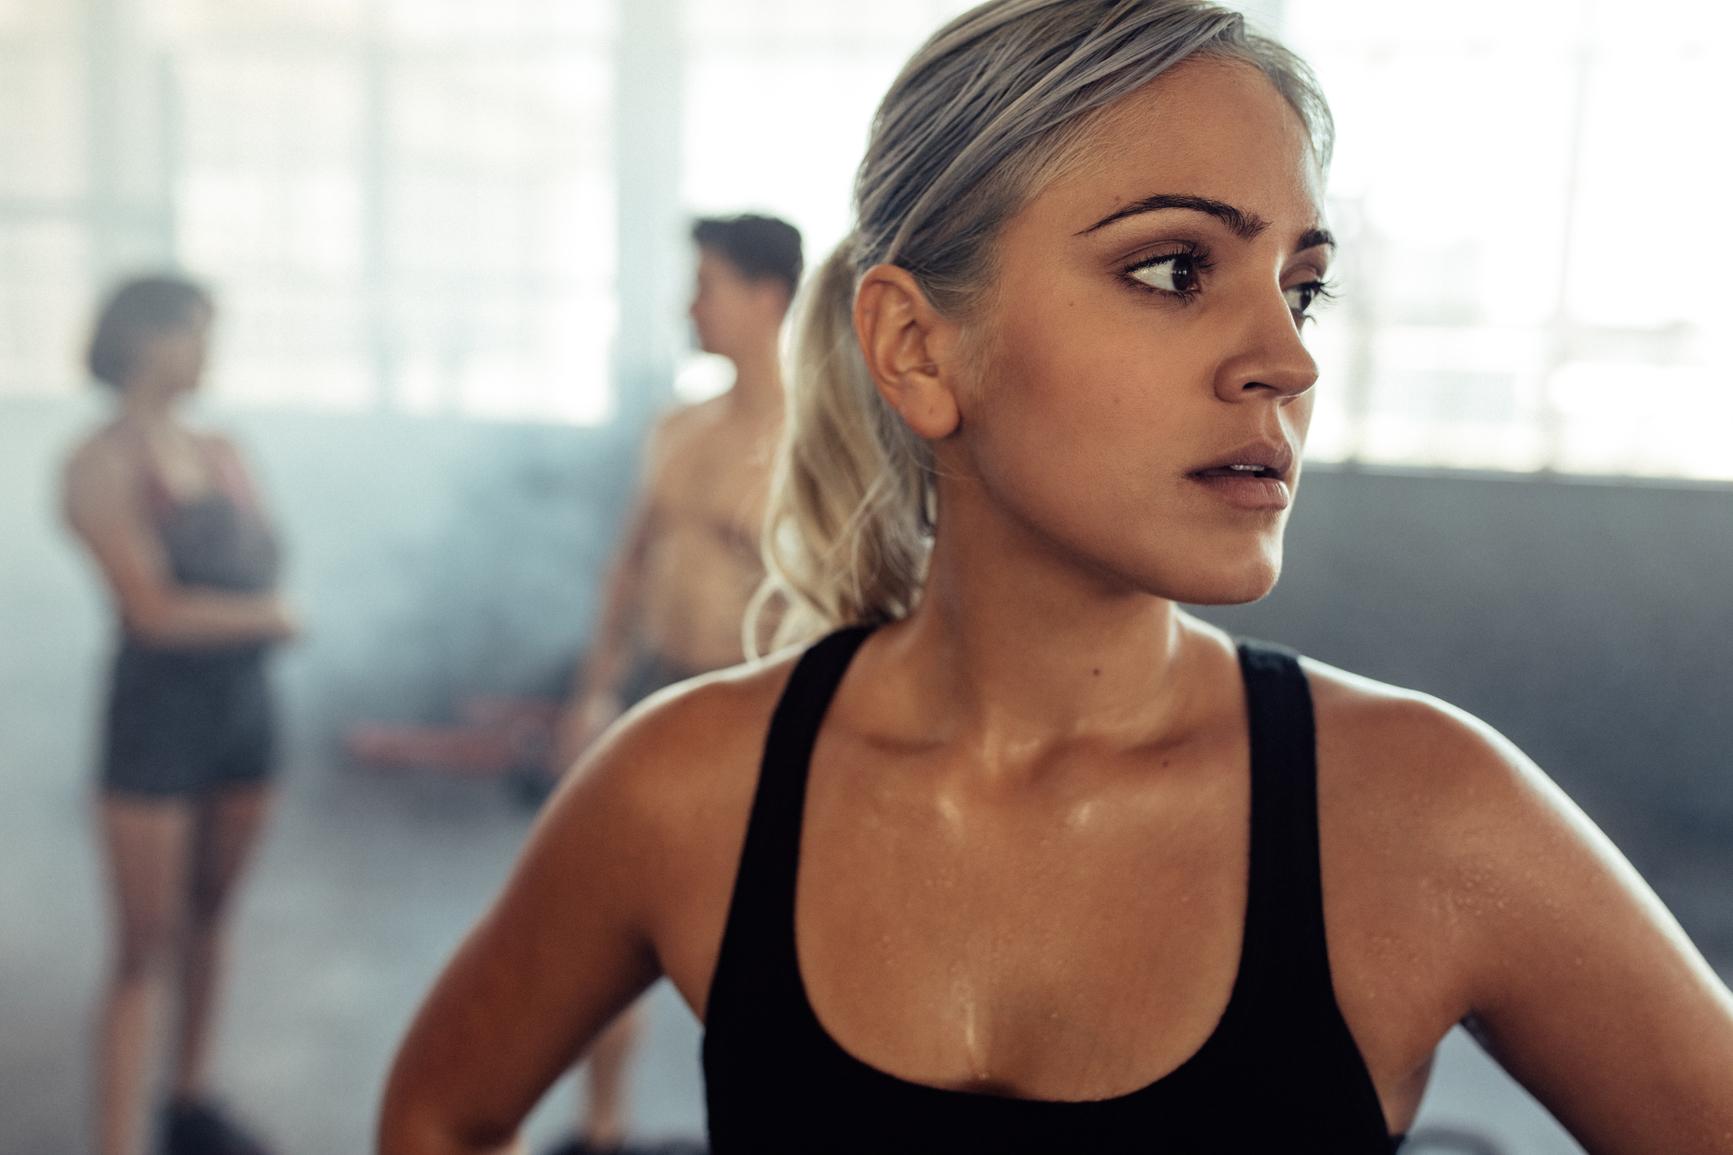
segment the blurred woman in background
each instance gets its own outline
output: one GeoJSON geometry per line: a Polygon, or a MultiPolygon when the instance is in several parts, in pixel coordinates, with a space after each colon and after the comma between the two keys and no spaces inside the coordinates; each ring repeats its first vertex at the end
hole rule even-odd
{"type": "Polygon", "coordinates": [[[240,453],[228,439],[187,425],[180,408],[204,375],[214,308],[207,291],[183,278],[160,276],[133,280],[115,289],[100,311],[88,349],[89,372],[115,394],[116,415],[77,446],[64,469],[65,520],[96,562],[115,609],[118,628],[102,745],[98,822],[112,893],[114,956],[100,1008],[97,1048],[97,1134],[101,1155],[134,1155],[143,1121],[139,1101],[154,1066],[157,1011],[168,987],[179,997],[171,1099],[162,1111],[160,1149],[166,1155],[252,1155],[266,1150],[212,1104],[208,1088],[209,1054],[232,900],[270,808],[274,720],[266,667],[268,650],[296,633],[294,617],[278,590],[279,552],[272,526],[240,453]]]}

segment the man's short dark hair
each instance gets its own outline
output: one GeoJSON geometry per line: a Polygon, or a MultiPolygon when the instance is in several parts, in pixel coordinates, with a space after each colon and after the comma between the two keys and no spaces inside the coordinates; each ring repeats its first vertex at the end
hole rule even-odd
{"type": "Polygon", "coordinates": [[[692,238],[699,246],[719,253],[745,277],[752,280],[772,279],[783,285],[792,299],[803,271],[802,240],[799,230],[784,220],[766,215],[742,214],[737,216],[700,218],[693,225],[692,238]]]}

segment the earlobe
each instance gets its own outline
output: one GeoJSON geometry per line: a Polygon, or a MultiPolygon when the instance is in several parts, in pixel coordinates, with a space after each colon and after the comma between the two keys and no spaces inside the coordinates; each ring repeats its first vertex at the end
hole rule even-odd
{"type": "Polygon", "coordinates": [[[961,418],[944,353],[954,345],[954,324],[936,310],[909,271],[893,265],[877,265],[865,272],[855,299],[853,324],[868,367],[878,391],[917,436],[933,442],[955,434],[961,418]]]}

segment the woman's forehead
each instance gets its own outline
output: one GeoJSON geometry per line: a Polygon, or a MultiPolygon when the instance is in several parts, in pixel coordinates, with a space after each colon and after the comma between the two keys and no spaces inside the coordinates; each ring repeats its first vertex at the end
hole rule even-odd
{"type": "Polygon", "coordinates": [[[1236,61],[1195,59],[1175,67],[1105,110],[1085,136],[1075,161],[1038,198],[1051,213],[1077,219],[1085,229],[1124,206],[1157,194],[1197,196],[1234,204],[1267,219],[1291,223],[1304,216],[1303,228],[1322,217],[1323,177],[1306,124],[1266,75],[1251,65],[1236,61]]]}

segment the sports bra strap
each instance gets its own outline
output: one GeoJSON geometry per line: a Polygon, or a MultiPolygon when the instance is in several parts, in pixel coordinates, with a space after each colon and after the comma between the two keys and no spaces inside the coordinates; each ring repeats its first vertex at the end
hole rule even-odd
{"type": "Polygon", "coordinates": [[[1241,641],[1237,647],[1245,683],[1251,752],[1251,853],[1244,951],[1255,1000],[1269,1006],[1303,1004],[1331,991],[1320,874],[1315,721],[1308,682],[1295,652],[1265,643],[1241,641]]]}

